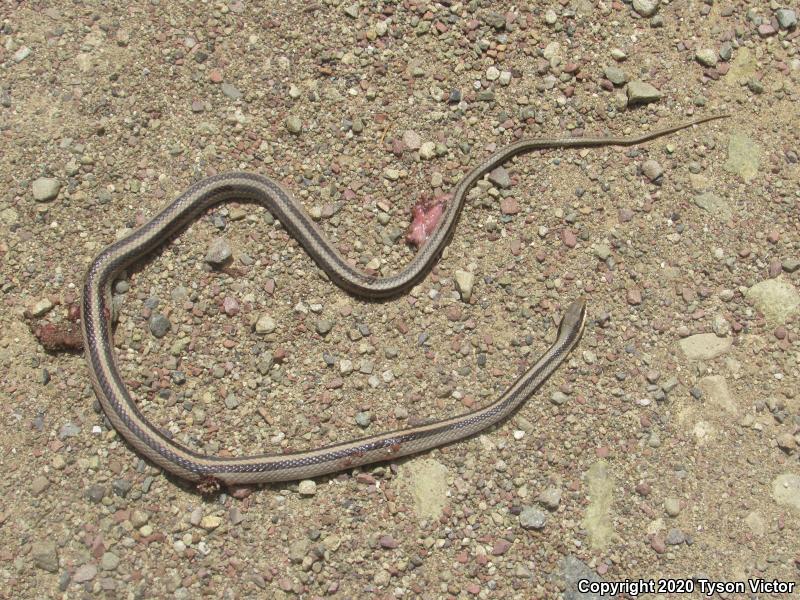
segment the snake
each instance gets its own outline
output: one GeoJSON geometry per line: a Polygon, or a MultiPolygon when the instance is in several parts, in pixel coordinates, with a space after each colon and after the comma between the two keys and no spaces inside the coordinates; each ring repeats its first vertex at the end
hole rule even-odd
{"type": "Polygon", "coordinates": [[[129,234],[105,247],[89,265],[82,285],[81,324],[85,355],[93,388],[107,418],[123,439],[142,455],[171,474],[194,483],[202,490],[234,485],[303,480],[418,453],[461,440],[502,421],[528,399],[562,363],[581,338],[587,318],[586,300],[580,297],[569,304],[560,322],[554,343],[499,398],[485,406],[452,417],[304,451],[231,457],[202,454],[184,445],[149,421],[138,407],[119,370],[115,354],[111,318],[111,285],[124,269],[140,261],[194,221],[211,206],[230,200],[258,203],[266,207],[333,282],[348,293],[369,300],[384,300],[399,296],[423,280],[452,238],[469,190],[478,180],[516,155],[542,149],[635,145],[728,115],[714,114],[632,137],[525,138],[496,150],[471,170],[457,184],[436,228],[403,269],[386,276],[359,269],[342,255],[295,198],[281,183],[261,174],[237,171],[220,173],[197,181],[148,221],[129,234]]]}

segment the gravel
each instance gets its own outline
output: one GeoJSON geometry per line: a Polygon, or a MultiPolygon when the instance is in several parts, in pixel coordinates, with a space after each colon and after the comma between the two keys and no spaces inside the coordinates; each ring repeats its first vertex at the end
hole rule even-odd
{"type": "Polygon", "coordinates": [[[798,325],[797,145],[792,128],[798,70],[796,6],[748,2],[386,3],[272,3],[268,11],[236,0],[206,5],[108,2],[93,12],[80,3],[20,4],[4,18],[0,224],[2,318],[4,505],[0,510],[0,571],[7,596],[217,597],[375,597],[578,598],[577,579],[618,581],[657,577],[730,576],[719,565],[739,565],[736,577],[796,580],[798,325]],[[414,456],[363,466],[299,482],[222,488],[207,496],[168,474],[119,437],[95,397],[82,353],[46,351],[36,337],[77,329],[86,266],[106,245],[136,230],[202,177],[235,170],[267,174],[293,193],[348,265],[388,277],[409,264],[416,250],[403,242],[414,206],[452,205],[451,193],[466,171],[509,143],[529,137],[639,135],[692,118],[724,112],[733,116],[629,147],[550,149],[511,158],[471,190],[448,247],[413,288],[385,301],[366,301],[339,289],[265,207],[239,197],[209,208],[110,282],[118,369],[141,413],[164,436],[200,454],[216,456],[285,455],[424,424],[488,406],[554,342],[563,308],[580,295],[587,299],[587,323],[578,347],[508,420],[464,440],[414,456]]]}

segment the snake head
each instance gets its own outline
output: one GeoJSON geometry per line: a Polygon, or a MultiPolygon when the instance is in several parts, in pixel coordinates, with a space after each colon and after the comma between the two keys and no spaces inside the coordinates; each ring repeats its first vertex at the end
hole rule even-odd
{"type": "Polygon", "coordinates": [[[558,336],[568,335],[577,330],[579,336],[582,331],[585,323],[586,315],[586,303],[585,298],[581,297],[571,303],[565,312],[559,325],[558,336]]]}

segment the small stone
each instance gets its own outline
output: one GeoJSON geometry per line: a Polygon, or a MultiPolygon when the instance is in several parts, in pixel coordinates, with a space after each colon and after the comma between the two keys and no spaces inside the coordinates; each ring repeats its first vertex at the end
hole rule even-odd
{"type": "Polygon", "coordinates": [[[663,539],[659,536],[653,536],[651,540],[651,546],[657,554],[663,554],[666,550],[666,546],[663,539]]]}
{"type": "Polygon", "coordinates": [[[633,0],[632,5],[635,12],[644,17],[649,17],[655,14],[659,5],[659,0],[633,0]]]}
{"type": "Polygon", "coordinates": [[[681,509],[680,502],[677,498],[670,497],[665,499],[664,504],[664,508],[668,516],[673,517],[677,517],[680,513],[681,509]]]}
{"type": "Polygon", "coordinates": [[[158,313],[153,313],[148,322],[149,329],[152,335],[157,338],[162,338],[170,331],[171,325],[170,320],[162,314],[158,313]]]}
{"type": "Polygon", "coordinates": [[[392,536],[388,535],[382,535],[379,539],[379,544],[382,548],[387,549],[395,549],[400,545],[392,536]]]}
{"type": "Polygon", "coordinates": [[[561,497],[561,490],[554,487],[550,487],[541,492],[536,500],[548,509],[552,511],[557,509],[560,503],[561,497]]]}
{"type": "Polygon", "coordinates": [[[33,317],[40,317],[44,315],[52,309],[54,305],[48,298],[43,298],[38,301],[29,308],[28,311],[33,317]]]}
{"type": "Polygon", "coordinates": [[[42,177],[35,180],[32,184],[32,193],[35,201],[40,202],[47,202],[56,198],[60,190],[61,184],[58,179],[54,178],[42,177]]]}
{"type": "Polygon", "coordinates": [[[783,260],[781,264],[784,271],[788,273],[793,273],[799,269],[800,269],[800,258],[788,258],[783,260]]]}
{"type": "Polygon", "coordinates": [[[316,483],[312,480],[302,480],[299,484],[298,491],[301,496],[312,496],[316,494],[316,483]]]}
{"type": "Polygon", "coordinates": [[[200,527],[208,531],[211,531],[219,527],[222,523],[221,517],[214,515],[207,515],[203,516],[199,523],[200,527]]]}
{"type": "Polygon", "coordinates": [[[628,83],[626,90],[629,104],[643,104],[653,102],[658,100],[662,97],[660,91],[650,84],[639,80],[635,80],[628,83]]]}
{"type": "Polygon", "coordinates": [[[775,16],[780,28],[786,30],[795,27],[797,23],[797,17],[796,12],[792,9],[782,8],[775,11],[775,16]]]}
{"type": "Polygon", "coordinates": [[[399,170],[387,167],[383,171],[383,176],[387,179],[391,181],[397,181],[401,175],[399,170]]]}
{"type": "Polygon", "coordinates": [[[315,328],[318,334],[324,336],[328,334],[332,330],[333,326],[333,321],[326,319],[321,319],[316,322],[315,328]]]}
{"type": "Polygon", "coordinates": [[[46,476],[39,476],[35,477],[31,483],[31,494],[34,496],[38,496],[42,494],[49,487],[50,483],[46,476]]]}
{"type": "Polygon", "coordinates": [[[238,398],[233,393],[229,393],[224,400],[225,407],[231,410],[235,409],[240,405],[238,398]]]}
{"type": "Polygon", "coordinates": [[[674,528],[669,530],[665,539],[666,544],[671,545],[678,545],[683,544],[686,540],[686,536],[679,528],[674,528]]]}
{"type": "Polygon", "coordinates": [[[436,154],[436,143],[429,141],[422,144],[419,150],[420,158],[427,160],[433,158],[436,154]]]}
{"type": "Polygon", "coordinates": [[[793,435],[787,432],[784,432],[777,437],[776,441],[779,448],[788,454],[792,453],[796,447],[796,442],[793,435]]]}
{"type": "Polygon", "coordinates": [[[611,255],[611,250],[609,246],[605,244],[597,244],[594,249],[594,253],[597,258],[603,261],[607,260],[611,255]]]}
{"type": "Polygon", "coordinates": [[[642,302],[642,298],[641,291],[637,288],[632,288],[627,291],[626,296],[627,303],[634,306],[640,305],[642,302]]]}
{"type": "Polygon", "coordinates": [[[56,545],[54,541],[49,540],[34,542],[31,546],[31,554],[35,566],[51,573],[57,573],[59,565],[59,559],[56,545]]]}
{"type": "Polygon", "coordinates": [[[370,412],[366,411],[361,411],[356,414],[355,419],[356,422],[360,427],[365,428],[369,426],[371,422],[371,416],[370,412]]]}
{"type": "Polygon", "coordinates": [[[221,266],[232,257],[232,251],[230,246],[225,238],[215,238],[209,246],[205,258],[206,262],[213,266],[221,266]]]}
{"type": "Polygon", "coordinates": [[[276,328],[276,324],[274,320],[270,315],[266,314],[262,314],[256,322],[255,326],[255,330],[257,334],[262,335],[272,333],[276,328]]]}
{"type": "Polygon", "coordinates": [[[532,529],[539,530],[545,527],[547,519],[547,514],[536,507],[528,506],[523,508],[519,515],[520,526],[524,529],[532,529]]]}
{"type": "Polygon", "coordinates": [[[239,302],[235,298],[230,296],[226,296],[223,300],[222,305],[222,309],[224,313],[228,316],[234,316],[239,313],[240,309],[239,302]]]}
{"type": "Polygon", "coordinates": [[[504,539],[499,539],[494,545],[491,552],[495,556],[499,556],[505,554],[509,550],[511,546],[511,542],[504,539]]]}
{"type": "Polygon", "coordinates": [[[73,581],[77,583],[84,583],[92,580],[97,574],[97,569],[96,565],[92,564],[84,564],[77,569],[73,575],[73,581]]]}
{"type": "Polygon", "coordinates": [[[498,166],[489,173],[488,177],[489,181],[499,188],[504,189],[511,187],[511,179],[506,169],[502,166],[498,166]]]}
{"type": "Polygon", "coordinates": [[[517,214],[520,210],[519,204],[515,198],[511,197],[507,197],[502,199],[500,203],[501,213],[505,215],[512,215],[517,214]]]}
{"type": "Polygon", "coordinates": [[[302,129],[302,121],[297,115],[291,115],[287,117],[285,124],[288,131],[293,134],[297,135],[301,133],[302,129]]]}
{"type": "Polygon", "coordinates": [[[403,133],[402,140],[404,145],[407,149],[412,150],[417,150],[421,147],[422,141],[420,135],[416,131],[412,130],[407,130],[403,133]]]}
{"type": "Polygon", "coordinates": [[[12,59],[17,63],[21,62],[30,55],[31,49],[26,46],[22,46],[12,55],[12,59]]]}
{"type": "Polygon", "coordinates": [[[112,552],[105,552],[101,559],[100,565],[102,570],[107,571],[111,571],[116,570],[120,562],[120,558],[112,552]]]}
{"type": "Polygon", "coordinates": [[[555,405],[559,406],[564,404],[568,400],[568,396],[562,392],[557,390],[552,393],[550,397],[550,401],[555,405]]]}
{"type": "Polygon", "coordinates": [[[620,86],[625,84],[627,82],[628,78],[627,74],[623,70],[618,67],[611,65],[604,67],[604,74],[607,79],[616,86],[620,86]]]}
{"type": "Polygon", "coordinates": [[[240,90],[231,84],[227,83],[223,83],[221,86],[221,89],[224,95],[234,100],[240,99],[243,96],[240,90]]]}
{"type": "Polygon", "coordinates": [[[647,178],[651,181],[655,181],[661,178],[663,174],[663,168],[657,161],[653,160],[647,160],[642,166],[642,171],[647,178]]]}
{"type": "Polygon", "coordinates": [[[472,294],[474,282],[474,274],[468,271],[460,270],[456,270],[454,276],[456,287],[460,294],[463,301],[467,303],[470,299],[472,294]]]}
{"type": "Polygon", "coordinates": [[[707,48],[697,50],[695,54],[695,58],[698,62],[704,66],[709,67],[716,67],[718,60],[718,56],[716,50],[707,48]]]}

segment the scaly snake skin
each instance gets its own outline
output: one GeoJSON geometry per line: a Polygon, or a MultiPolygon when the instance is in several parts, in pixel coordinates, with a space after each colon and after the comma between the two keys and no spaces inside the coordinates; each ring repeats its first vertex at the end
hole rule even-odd
{"type": "Polygon", "coordinates": [[[536,391],[565,358],[581,337],[586,317],[585,303],[582,298],[569,305],[561,322],[555,343],[491,405],[464,414],[427,424],[301,452],[273,455],[258,455],[233,458],[204,455],[191,450],[171,439],[148,421],[137,406],[122,379],[116,363],[110,320],[110,285],[117,274],[137,262],[191,222],[212,205],[231,199],[258,202],[266,207],[338,286],[355,295],[372,300],[398,296],[422,280],[450,240],[469,189],[483,176],[515,155],[540,149],[634,145],[727,115],[712,115],[631,138],[601,137],[520,140],[495,152],[470,171],[455,188],[452,201],[447,204],[438,227],[405,268],[395,274],[380,278],[356,269],[336,250],[292,195],[278,183],[262,175],[234,171],[199,180],[142,227],[104,249],[90,265],[82,287],[81,320],[86,356],[94,390],[109,420],[126,441],[154,463],[177,476],[203,484],[243,484],[304,479],[419,452],[463,439],[504,419],[536,391]]]}

